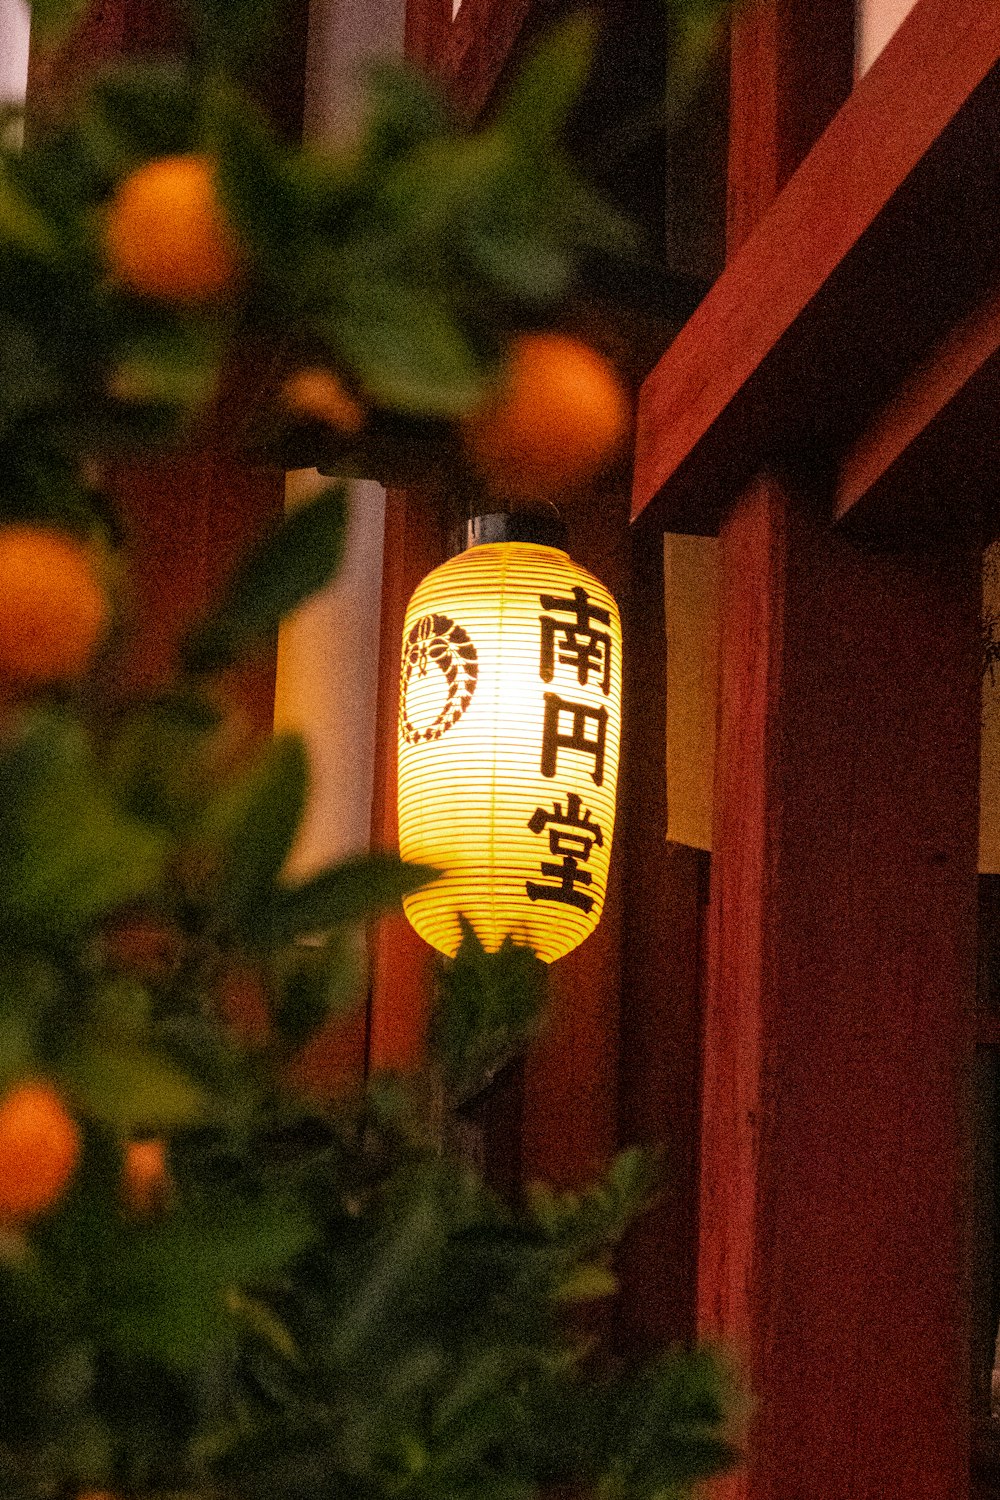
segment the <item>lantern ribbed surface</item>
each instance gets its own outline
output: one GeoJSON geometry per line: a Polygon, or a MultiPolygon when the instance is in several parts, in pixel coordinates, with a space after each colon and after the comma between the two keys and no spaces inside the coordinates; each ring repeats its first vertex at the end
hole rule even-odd
{"type": "Polygon", "coordinates": [[[400,851],[404,859],[434,865],[444,873],[431,885],[405,899],[406,914],[417,932],[438,950],[453,956],[460,942],[459,913],[468,918],[487,950],[495,951],[508,933],[550,962],[572,950],[595,928],[603,910],[614,821],[621,717],[621,628],[617,606],[604,585],[557,548],[517,541],[473,547],[434,570],[418,586],[408,606],[403,635],[398,783],[400,851]]]}

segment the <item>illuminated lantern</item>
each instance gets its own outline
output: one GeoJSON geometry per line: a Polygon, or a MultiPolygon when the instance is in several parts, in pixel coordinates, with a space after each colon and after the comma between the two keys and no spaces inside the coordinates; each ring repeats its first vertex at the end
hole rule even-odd
{"type": "Polygon", "coordinates": [[[515,517],[480,517],[474,525],[488,538],[433,570],[418,586],[409,604],[404,625],[399,728],[399,833],[402,858],[434,865],[444,874],[405,901],[406,914],[417,932],[438,950],[453,956],[460,942],[459,913],[467,917],[487,950],[495,951],[508,933],[550,962],[570,952],[595,928],[603,910],[613,830],[621,725],[621,628],[617,606],[606,588],[558,547],[525,540],[489,540],[490,535],[517,533],[515,517]]]}

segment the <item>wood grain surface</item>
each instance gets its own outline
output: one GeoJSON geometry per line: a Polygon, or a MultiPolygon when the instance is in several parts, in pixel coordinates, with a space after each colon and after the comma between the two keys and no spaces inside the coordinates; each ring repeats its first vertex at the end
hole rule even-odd
{"type": "Polygon", "coordinates": [[[834,534],[805,497],[764,478],[751,485],[723,525],[721,696],[704,1090],[699,1326],[740,1348],[757,1403],[746,1468],[716,1491],[734,1500],[887,1500],[891,1495],[950,1500],[967,1493],[969,1384],[968,1255],[969,1094],[975,978],[979,556],[974,548],[933,556],[879,557],[834,534]]]}

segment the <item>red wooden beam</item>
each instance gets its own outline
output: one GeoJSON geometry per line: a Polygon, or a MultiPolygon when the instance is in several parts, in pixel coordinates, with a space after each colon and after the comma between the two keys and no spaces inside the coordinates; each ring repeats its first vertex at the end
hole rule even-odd
{"type": "Polygon", "coordinates": [[[1000,273],[1000,169],[995,150],[995,123],[1000,102],[1000,10],[988,0],[920,0],[662,359],[642,389],[632,513],[650,507],[668,529],[713,533],[723,507],[768,460],[824,462],[842,451],[930,346],[979,299],[1000,273]]]}
{"type": "MultiPolygon", "coordinates": [[[[623,906],[630,899],[629,875],[616,831],[605,910],[596,930],[582,945],[551,967],[549,981],[550,1012],[546,1028],[525,1061],[521,1150],[524,1178],[540,1178],[568,1188],[579,1188],[606,1166],[616,1147],[623,906]]],[[[566,514],[569,555],[600,578],[619,600],[627,589],[630,554],[627,493],[608,486],[578,497],[566,514]]]]}
{"type": "Polygon", "coordinates": [[[996,292],[961,321],[902,385],[842,461],[836,481],[834,515],[849,530],[870,540],[916,540],[954,531],[964,516],[967,530],[978,532],[996,521],[996,478],[1000,465],[1000,292],[996,292]]]}

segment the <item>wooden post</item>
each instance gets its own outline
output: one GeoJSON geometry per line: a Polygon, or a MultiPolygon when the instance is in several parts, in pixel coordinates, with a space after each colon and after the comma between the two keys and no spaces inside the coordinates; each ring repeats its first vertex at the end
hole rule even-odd
{"type": "Polygon", "coordinates": [[[623,873],[620,1087],[620,1128],[623,1142],[663,1148],[664,1158],[662,1197],[631,1231],[619,1255],[619,1340],[624,1353],[650,1352],[694,1334],[697,1253],[703,903],[709,858],[701,851],[666,842],[666,658],[663,539],[659,526],[638,521],[633,528],[631,582],[621,600],[625,638],[624,749],[619,844],[623,873]]]}
{"type": "Polygon", "coordinates": [[[740,247],[851,91],[853,81],[855,0],[755,0],[736,7],[732,19],[728,220],[727,242],[730,256],[740,247]]]}
{"type": "MultiPolygon", "coordinates": [[[[398,850],[397,785],[397,735],[400,661],[403,621],[411,594],[424,575],[447,557],[441,506],[429,495],[414,491],[389,490],[386,501],[372,833],[373,847],[398,850]]],[[[431,996],[433,950],[416,934],[402,914],[383,920],[374,933],[371,952],[371,982],[369,1010],[369,1062],[372,1067],[406,1070],[420,1059],[431,996]]]]}
{"type": "Polygon", "coordinates": [[[705,1066],[699,1315],[701,1329],[737,1344],[749,1373],[756,1407],[746,1468],[717,1488],[732,1500],[956,1499],[968,1486],[967,1140],[975,955],[979,700],[979,558],[971,546],[936,555],[876,556],[857,549],[778,480],[766,476],[749,488],[726,520],[721,537],[721,678],[705,1066]]]}
{"type": "MultiPolygon", "coordinates": [[[[618,1143],[618,1082],[622,920],[627,888],[627,873],[616,831],[606,902],[599,926],[583,944],[551,967],[549,984],[550,1016],[544,1034],[525,1062],[524,1077],[521,1156],[524,1176],[543,1178],[564,1187],[579,1188],[607,1166],[618,1143]]],[[[569,554],[603,581],[620,602],[629,585],[628,497],[610,485],[597,486],[565,507],[569,554]]],[[[618,817],[622,816],[621,785],[618,817]]]]}

